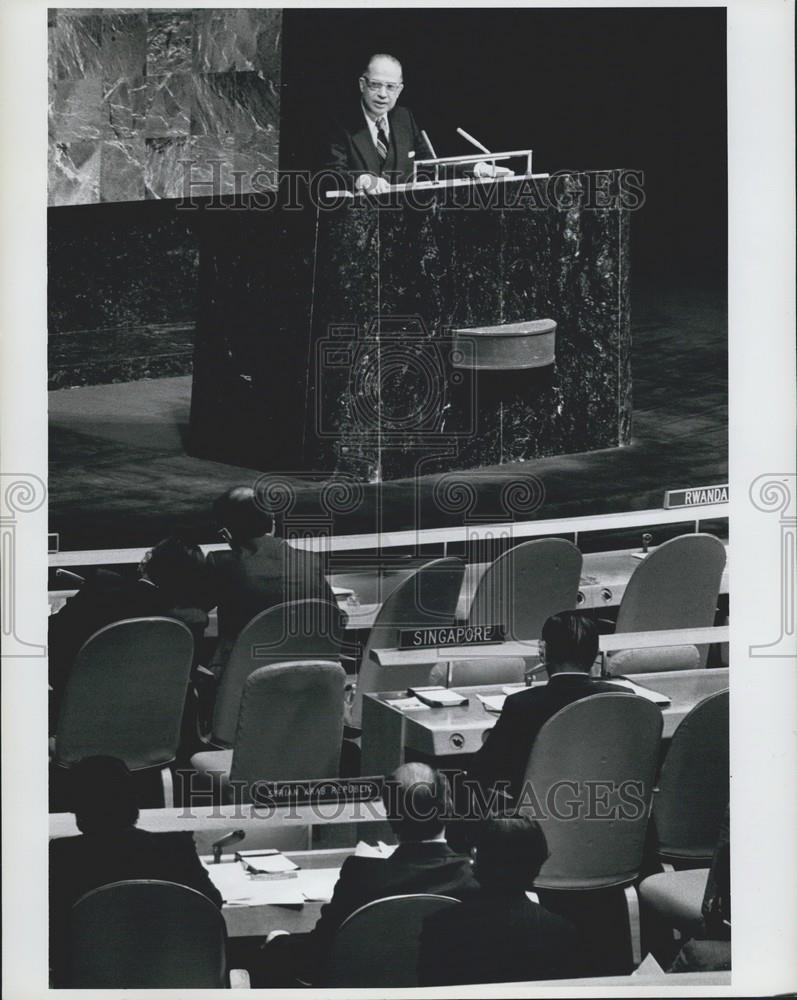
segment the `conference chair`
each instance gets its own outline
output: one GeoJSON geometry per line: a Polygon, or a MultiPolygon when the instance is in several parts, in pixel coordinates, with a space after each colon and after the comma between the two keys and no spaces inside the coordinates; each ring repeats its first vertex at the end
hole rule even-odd
{"type": "MultiPolygon", "coordinates": [[[[722,575],[726,561],[725,547],[719,539],[710,534],[696,533],[676,537],[663,543],[645,557],[635,569],[625,589],[618,612],[615,630],[617,634],[666,629],[708,627],[714,624],[722,575]]],[[[680,645],[647,650],[620,650],[607,655],[607,666],[613,674],[631,674],[682,669],[705,668],[709,646],[680,645]]]]}
{"type": "Polygon", "coordinates": [[[709,868],[700,868],[657,873],[642,880],[639,886],[639,897],[645,916],[654,918],[658,923],[678,932],[679,936],[687,939],[701,932],[703,928],[702,907],[709,876],[709,868]]]}
{"type": "Polygon", "coordinates": [[[433,667],[428,680],[428,684],[444,686],[450,682],[450,686],[470,686],[500,684],[515,684],[524,682],[526,663],[522,657],[485,656],[472,659],[454,660],[450,662],[442,660],[433,667]]]}
{"type": "MultiPolygon", "coordinates": [[[[396,684],[395,671],[382,668],[371,660],[371,651],[399,647],[399,630],[453,624],[465,567],[463,561],[455,556],[430,561],[404,580],[384,601],[373,624],[363,651],[356,683],[349,691],[349,702],[346,721],[350,727],[360,729],[362,722],[362,700],[364,694],[393,689],[396,684]]],[[[405,688],[410,684],[428,684],[429,666],[418,668],[403,668],[401,688],[405,688]]]]}
{"type": "Polygon", "coordinates": [[[707,697],[695,706],[681,722],[673,735],[654,794],[652,815],[657,836],[659,857],[664,861],[707,867],[713,857],[718,834],[729,799],[729,693],[727,689],[707,697]]]}
{"type": "Polygon", "coordinates": [[[199,752],[191,757],[191,764],[198,773],[209,777],[224,801],[257,801],[252,788],[262,781],[308,780],[338,777],[343,730],[343,697],[345,673],[341,665],[320,659],[272,664],[258,667],[245,681],[233,748],[199,752]]]}
{"type": "Polygon", "coordinates": [[[468,618],[469,624],[505,624],[507,638],[515,640],[539,640],[545,620],[553,614],[576,607],[583,559],[580,551],[569,541],[557,537],[526,541],[498,556],[482,575],[472,600],[468,618]]]}
{"type": "Polygon", "coordinates": [[[220,910],[200,892],[182,885],[160,880],[133,880],[111,883],[88,892],[75,903],[71,911],[70,969],[68,987],[81,989],[222,988],[232,985],[249,987],[248,974],[242,970],[231,970],[228,977],[226,962],[226,926],[220,910]]]}
{"type": "Polygon", "coordinates": [[[180,738],[181,725],[193,656],[194,642],[190,630],[182,623],[172,619],[152,617],[124,620],[107,626],[92,635],[79,650],[64,691],[55,738],[54,761],[57,766],[68,768],[85,757],[105,755],[121,759],[132,772],[156,767],[160,771],[166,805],[173,805],[173,789],[169,764],[176,759],[180,738]]]}
{"type": "Polygon", "coordinates": [[[359,908],[342,923],[336,934],[317,985],[322,988],[409,988],[418,986],[418,959],[421,930],[425,919],[436,912],[459,901],[451,897],[432,894],[415,894],[389,897],[371,902],[359,908]]]}
{"type": "Polygon", "coordinates": [[[337,607],[329,602],[314,599],[281,604],[261,612],[252,619],[238,636],[221,678],[214,705],[211,743],[221,747],[231,747],[235,741],[241,698],[246,680],[253,671],[264,665],[301,660],[323,660],[339,664],[344,631],[343,615],[337,607]]]}
{"type": "Polygon", "coordinates": [[[641,961],[639,906],[634,884],[642,864],[648,818],[658,759],[663,720],[659,708],[644,699],[621,693],[600,693],[565,706],[543,725],[533,744],[525,774],[524,790],[518,800],[519,810],[540,821],[550,853],[534,882],[534,889],[568,892],[615,888],[623,888],[627,908],[634,966],[641,961]]]}

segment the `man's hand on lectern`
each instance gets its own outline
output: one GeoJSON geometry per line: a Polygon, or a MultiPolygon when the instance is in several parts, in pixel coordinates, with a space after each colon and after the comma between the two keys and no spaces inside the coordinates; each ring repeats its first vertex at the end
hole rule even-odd
{"type": "Polygon", "coordinates": [[[390,191],[390,186],[385,178],[370,174],[365,173],[358,176],[355,181],[355,191],[371,194],[381,194],[390,191]]]}
{"type": "Polygon", "coordinates": [[[509,168],[501,167],[485,161],[479,161],[472,166],[473,175],[477,178],[493,178],[513,175],[514,171],[509,168]]]}

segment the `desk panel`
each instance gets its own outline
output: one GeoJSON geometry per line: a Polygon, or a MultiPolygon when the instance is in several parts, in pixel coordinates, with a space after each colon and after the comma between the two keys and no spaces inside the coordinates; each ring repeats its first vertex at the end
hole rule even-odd
{"type": "MultiPolygon", "coordinates": [[[[362,772],[371,775],[386,774],[403,762],[408,750],[429,757],[443,757],[475,753],[480,748],[488,731],[494,726],[498,716],[485,708],[477,695],[495,695],[503,693],[503,685],[455,688],[469,697],[468,705],[451,708],[435,708],[401,711],[388,704],[388,700],[404,697],[407,691],[394,691],[364,696],[363,704],[362,772]]],[[[728,668],[714,669],[677,671],[631,676],[633,682],[671,698],[671,704],[662,708],[664,723],[662,738],[669,739],[683,718],[701,699],[728,687],[728,668]]]]}

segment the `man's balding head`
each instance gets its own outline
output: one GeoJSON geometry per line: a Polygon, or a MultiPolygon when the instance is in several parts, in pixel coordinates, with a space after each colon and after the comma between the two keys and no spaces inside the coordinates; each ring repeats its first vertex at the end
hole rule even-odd
{"type": "Polygon", "coordinates": [[[401,842],[427,840],[438,836],[444,830],[446,819],[451,811],[451,796],[447,779],[443,773],[421,763],[408,763],[399,767],[385,781],[383,795],[387,816],[393,830],[401,842]]]}
{"type": "Polygon", "coordinates": [[[359,80],[363,104],[367,112],[375,119],[384,116],[393,109],[403,86],[402,66],[398,59],[386,53],[378,53],[371,56],[359,80]]]}

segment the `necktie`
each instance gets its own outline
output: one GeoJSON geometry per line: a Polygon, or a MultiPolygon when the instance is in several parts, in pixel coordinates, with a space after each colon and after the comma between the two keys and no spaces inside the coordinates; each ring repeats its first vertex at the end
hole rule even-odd
{"type": "Polygon", "coordinates": [[[389,140],[386,131],[386,120],[384,116],[376,120],[376,149],[383,164],[387,157],[389,140]]]}

